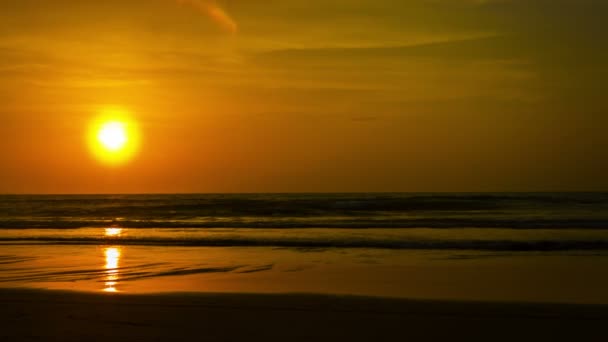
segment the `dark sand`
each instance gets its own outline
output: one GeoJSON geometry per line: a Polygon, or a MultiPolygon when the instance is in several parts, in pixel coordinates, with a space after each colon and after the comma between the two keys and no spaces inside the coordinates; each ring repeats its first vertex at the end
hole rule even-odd
{"type": "Polygon", "coordinates": [[[130,341],[555,341],[608,341],[608,306],[548,304],[489,303],[406,300],[343,296],[310,295],[199,294],[127,295],[27,290],[0,290],[0,341],[103,341],[107,342],[130,341]]]}

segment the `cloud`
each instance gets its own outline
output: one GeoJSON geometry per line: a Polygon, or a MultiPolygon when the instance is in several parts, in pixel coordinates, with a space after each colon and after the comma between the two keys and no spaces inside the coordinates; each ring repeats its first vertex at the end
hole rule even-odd
{"type": "Polygon", "coordinates": [[[212,20],[221,28],[227,32],[233,34],[238,33],[238,25],[228,13],[223,9],[219,5],[215,0],[175,0],[178,4],[182,5],[186,5],[191,7],[202,14],[206,15],[212,20]]]}

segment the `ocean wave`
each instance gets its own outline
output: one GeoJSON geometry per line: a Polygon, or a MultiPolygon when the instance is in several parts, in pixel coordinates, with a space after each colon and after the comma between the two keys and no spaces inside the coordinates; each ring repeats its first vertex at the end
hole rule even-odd
{"type": "MultiPolygon", "coordinates": [[[[240,265],[218,266],[206,266],[204,267],[196,265],[184,266],[177,266],[166,263],[159,263],[155,264],[141,264],[129,267],[118,267],[112,270],[121,275],[115,282],[125,282],[150,278],[216,273],[253,273],[271,270],[274,266],[273,264],[263,265],[240,265]]],[[[34,268],[19,272],[10,269],[6,270],[0,276],[0,283],[19,282],[67,282],[86,281],[107,282],[108,270],[104,269],[86,269],[58,271],[50,272],[34,268]]]]}
{"type": "Polygon", "coordinates": [[[25,229],[32,228],[39,229],[100,227],[141,228],[282,228],[286,229],[295,228],[437,228],[507,228],[518,229],[551,228],[604,229],[608,228],[608,219],[554,218],[511,218],[507,219],[497,218],[415,218],[381,217],[374,218],[362,217],[326,218],[321,217],[301,218],[293,217],[271,218],[239,218],[209,217],[203,218],[180,220],[94,220],[68,219],[8,220],[0,221],[0,229],[25,229]]]}
{"type": "Polygon", "coordinates": [[[111,239],[100,237],[0,237],[0,244],[42,244],[65,245],[101,245],[124,246],[136,245],[149,246],[187,246],[210,247],[274,247],[297,248],[360,248],[430,250],[471,250],[494,251],[560,251],[583,250],[608,250],[608,239],[598,240],[581,239],[577,240],[548,239],[536,240],[494,240],[484,239],[474,240],[392,239],[338,238],[334,239],[296,238],[285,237],[277,238],[257,238],[253,236],[236,236],[234,237],[183,238],[129,238],[111,239]]]}
{"type": "Polygon", "coordinates": [[[72,196],[0,196],[0,228],[74,228],[113,225],[129,228],[247,227],[256,228],[313,228],[318,227],[341,228],[406,228],[419,227],[442,228],[468,227],[543,228],[608,228],[608,193],[507,193],[409,194],[405,193],[383,194],[229,194],[187,195],[106,195],[72,196]]]}

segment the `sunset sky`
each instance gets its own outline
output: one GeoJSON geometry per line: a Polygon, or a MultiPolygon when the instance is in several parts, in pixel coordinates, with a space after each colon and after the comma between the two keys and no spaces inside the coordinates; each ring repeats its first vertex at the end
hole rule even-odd
{"type": "Polygon", "coordinates": [[[0,2],[0,193],[290,192],[411,191],[529,191],[608,190],[608,43],[608,0],[221,0],[120,0],[21,0],[0,2]],[[137,124],[141,136],[138,151],[127,163],[109,166],[96,159],[87,143],[88,127],[108,108],[119,108],[137,124]]]}

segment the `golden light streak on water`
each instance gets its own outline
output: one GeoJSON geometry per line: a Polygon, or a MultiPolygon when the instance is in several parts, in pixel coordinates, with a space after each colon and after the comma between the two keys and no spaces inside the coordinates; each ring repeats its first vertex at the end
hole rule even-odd
{"type": "Polygon", "coordinates": [[[104,233],[106,237],[117,237],[121,235],[123,230],[122,228],[105,228],[105,232],[104,233]]]}
{"type": "Polygon", "coordinates": [[[118,284],[119,276],[119,268],[121,253],[121,247],[109,247],[104,249],[105,263],[104,267],[106,270],[105,285],[104,292],[118,292],[116,285],[118,284]]]}

